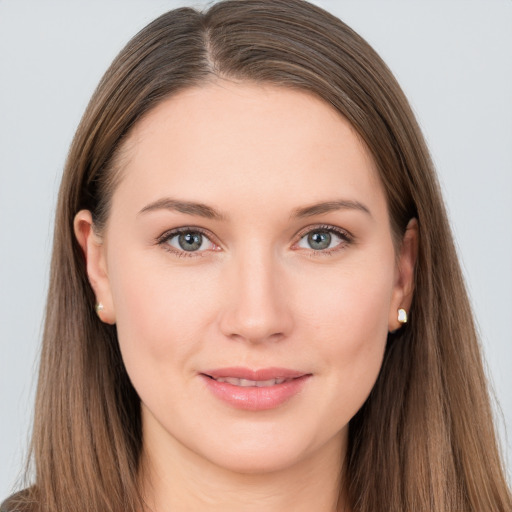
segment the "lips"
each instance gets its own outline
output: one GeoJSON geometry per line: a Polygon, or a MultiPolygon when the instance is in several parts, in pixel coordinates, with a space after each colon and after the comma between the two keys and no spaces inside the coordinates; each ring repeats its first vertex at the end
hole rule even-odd
{"type": "Polygon", "coordinates": [[[210,392],[217,398],[235,408],[256,411],[276,408],[287,402],[299,393],[312,375],[304,372],[283,368],[269,368],[254,370],[246,368],[234,367],[209,370],[200,374],[210,392]]]}
{"type": "Polygon", "coordinates": [[[293,379],[307,374],[304,372],[285,368],[273,367],[265,368],[254,370],[242,367],[225,367],[227,368],[211,369],[202,373],[216,380],[223,378],[230,378],[243,379],[255,381],[263,381],[275,379],[293,379]]]}
{"type": "Polygon", "coordinates": [[[241,387],[268,387],[280,384],[290,379],[279,378],[262,381],[253,380],[230,377],[222,378],[220,377],[215,379],[218,382],[226,382],[233,385],[241,387]]]}

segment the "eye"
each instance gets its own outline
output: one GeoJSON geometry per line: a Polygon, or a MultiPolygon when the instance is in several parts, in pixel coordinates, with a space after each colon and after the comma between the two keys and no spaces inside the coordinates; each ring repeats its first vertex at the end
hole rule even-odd
{"type": "Polygon", "coordinates": [[[296,246],[302,249],[311,249],[315,251],[321,251],[330,252],[339,248],[341,248],[351,241],[349,235],[332,227],[320,227],[322,228],[317,228],[306,233],[302,236],[296,246]]]}
{"type": "Polygon", "coordinates": [[[158,240],[159,244],[168,246],[167,248],[173,251],[181,254],[186,253],[202,252],[208,250],[215,250],[217,247],[205,234],[200,231],[192,229],[181,229],[172,231],[165,234],[158,240]]]}

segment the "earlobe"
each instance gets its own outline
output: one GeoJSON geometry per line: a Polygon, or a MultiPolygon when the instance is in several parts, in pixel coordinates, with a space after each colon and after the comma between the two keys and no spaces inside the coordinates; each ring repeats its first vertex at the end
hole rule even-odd
{"type": "MultiPolygon", "coordinates": [[[[87,210],[81,210],[76,215],[74,219],[74,232],[77,240],[83,252],[86,263],[86,269],[89,282],[96,296],[96,304],[102,303],[102,307],[99,311],[96,307],[97,314],[102,321],[109,324],[115,324],[115,313],[112,298],[110,284],[107,271],[105,246],[102,239],[94,230],[91,212],[87,210]]],[[[95,304],[91,304],[91,308],[95,308],[95,304]]]]}
{"type": "Polygon", "coordinates": [[[417,219],[413,218],[408,223],[400,248],[400,252],[398,256],[397,272],[397,276],[390,309],[388,330],[391,332],[396,330],[407,322],[407,317],[411,307],[414,290],[414,283],[415,267],[418,253],[419,235],[419,228],[417,219]]]}

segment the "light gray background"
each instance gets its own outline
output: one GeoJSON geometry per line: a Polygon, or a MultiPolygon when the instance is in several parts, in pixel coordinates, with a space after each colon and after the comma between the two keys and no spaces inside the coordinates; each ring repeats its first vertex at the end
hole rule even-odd
{"type": "MultiPolygon", "coordinates": [[[[316,2],[342,18],[368,40],[385,59],[398,78],[411,101],[429,143],[439,173],[481,333],[489,370],[504,415],[497,414],[507,459],[512,459],[511,442],[504,439],[505,426],[512,427],[512,196],[512,0],[335,0],[316,2]]],[[[0,500],[10,492],[22,465],[27,446],[32,411],[36,367],[48,273],[55,199],[67,148],[92,91],[111,60],[132,35],[160,13],[191,2],[152,0],[73,0],[51,1],[0,0],[0,500]]]]}

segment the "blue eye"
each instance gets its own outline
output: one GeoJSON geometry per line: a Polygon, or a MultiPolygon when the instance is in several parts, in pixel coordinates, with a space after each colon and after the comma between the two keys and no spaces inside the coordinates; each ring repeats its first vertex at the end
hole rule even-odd
{"type": "Polygon", "coordinates": [[[323,251],[336,248],[344,243],[348,242],[348,237],[340,232],[331,228],[319,228],[308,232],[302,236],[297,245],[301,248],[306,249],[311,249],[315,251],[323,251]]]}
{"type": "Polygon", "coordinates": [[[204,234],[198,231],[190,230],[186,230],[175,233],[171,233],[162,241],[179,252],[183,251],[186,252],[198,252],[213,249],[215,246],[204,234]]]}

